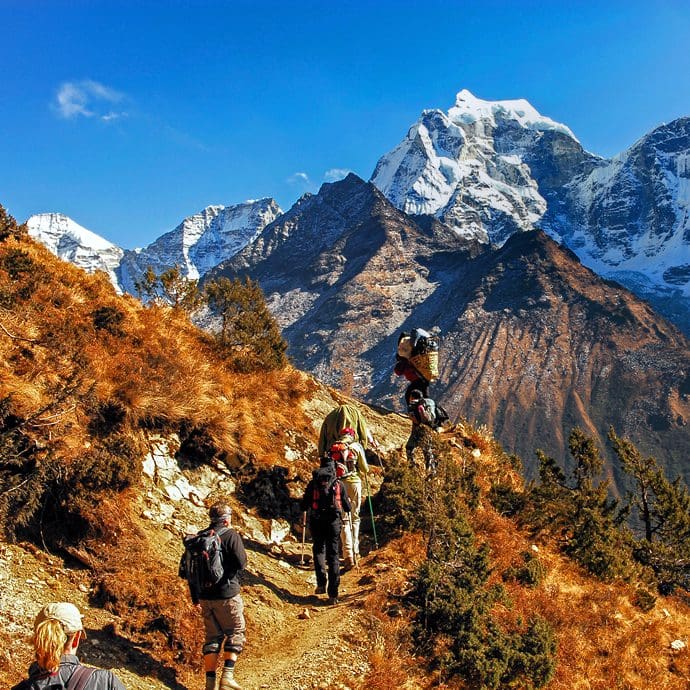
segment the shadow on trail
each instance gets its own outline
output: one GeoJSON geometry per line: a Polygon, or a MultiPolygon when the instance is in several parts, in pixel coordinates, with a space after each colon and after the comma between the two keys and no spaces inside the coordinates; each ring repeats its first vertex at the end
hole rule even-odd
{"type": "Polygon", "coordinates": [[[93,664],[101,668],[111,668],[116,664],[115,659],[119,658],[121,666],[143,679],[148,678],[155,678],[168,688],[172,690],[188,690],[187,686],[177,681],[177,671],[163,664],[159,659],[154,657],[143,647],[117,633],[110,623],[101,629],[86,628],[87,637],[80,646],[80,651],[84,651],[83,660],[89,665],[93,664]],[[106,655],[103,650],[109,650],[106,655]]]}
{"type": "Polygon", "coordinates": [[[271,590],[278,598],[290,604],[294,604],[304,606],[312,605],[318,602],[318,597],[314,595],[297,595],[282,587],[277,586],[276,584],[265,578],[262,574],[254,572],[249,569],[243,571],[242,577],[243,585],[259,585],[271,590]]]}

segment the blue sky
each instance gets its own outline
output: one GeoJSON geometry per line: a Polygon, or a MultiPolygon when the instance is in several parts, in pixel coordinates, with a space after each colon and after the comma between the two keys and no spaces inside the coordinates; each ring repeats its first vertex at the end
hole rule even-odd
{"type": "Polygon", "coordinates": [[[588,150],[606,157],[620,152],[656,125],[690,113],[690,3],[679,1],[548,2],[481,0],[466,2],[385,0],[325,2],[197,1],[0,0],[0,202],[21,222],[34,212],[59,211],[123,247],[143,246],[205,206],[272,196],[287,210],[304,191],[316,192],[321,184],[351,170],[368,180],[379,157],[397,145],[424,108],[449,108],[462,87],[487,100],[526,98],[543,114],[568,125],[588,150]]]}

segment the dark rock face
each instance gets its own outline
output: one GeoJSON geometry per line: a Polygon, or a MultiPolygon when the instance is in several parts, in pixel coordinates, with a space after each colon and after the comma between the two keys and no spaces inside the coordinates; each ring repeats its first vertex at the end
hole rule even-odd
{"type": "Polygon", "coordinates": [[[690,353],[687,339],[673,326],[656,315],[651,308],[617,284],[604,281],[579,263],[575,255],[538,232],[515,234],[500,251],[485,254],[468,263],[461,286],[452,292],[464,308],[455,314],[438,315],[443,335],[441,377],[434,387],[446,407],[455,414],[487,423],[507,447],[525,459],[529,475],[534,473],[534,450],[538,447],[558,458],[567,458],[567,435],[575,424],[604,444],[609,426],[635,441],[645,453],[654,454],[674,475],[681,474],[690,481],[690,469],[685,458],[689,438],[690,398],[687,392],[690,369],[690,353]]]}
{"type": "Polygon", "coordinates": [[[654,454],[669,468],[690,480],[690,469],[683,461],[690,437],[690,357],[686,338],[620,285],[603,280],[582,265],[574,254],[538,231],[515,234],[498,250],[465,240],[435,218],[408,216],[395,208],[371,185],[352,175],[340,182],[324,186],[318,195],[305,197],[293,209],[267,227],[260,237],[212,275],[249,275],[260,282],[281,325],[294,362],[327,382],[350,390],[368,401],[400,409],[405,382],[392,373],[398,332],[417,326],[438,328],[441,338],[441,371],[431,391],[453,415],[488,424],[509,450],[520,454],[533,474],[535,447],[565,459],[567,435],[575,424],[604,442],[609,425],[638,443],[643,451],[654,454]]]}

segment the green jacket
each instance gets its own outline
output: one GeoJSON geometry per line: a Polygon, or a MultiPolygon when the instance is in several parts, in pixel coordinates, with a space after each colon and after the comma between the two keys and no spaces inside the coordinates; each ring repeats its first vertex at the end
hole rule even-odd
{"type": "Polygon", "coordinates": [[[325,418],[321,427],[318,444],[318,451],[320,458],[329,449],[331,445],[339,440],[342,429],[349,427],[354,429],[356,436],[355,438],[366,450],[368,441],[368,431],[365,420],[357,408],[352,405],[346,404],[333,409],[325,418]]]}

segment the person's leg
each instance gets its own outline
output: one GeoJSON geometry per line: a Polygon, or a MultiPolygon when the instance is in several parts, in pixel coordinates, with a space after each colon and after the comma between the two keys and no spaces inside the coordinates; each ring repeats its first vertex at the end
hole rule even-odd
{"type": "Polygon", "coordinates": [[[360,514],[362,502],[362,482],[352,482],[352,495],[350,496],[351,508],[351,516],[353,532],[353,551],[355,555],[359,556],[360,552],[359,546],[360,514]]]}
{"type": "Polygon", "coordinates": [[[339,554],[341,526],[341,518],[336,518],[329,526],[326,542],[326,558],[328,566],[328,585],[327,592],[330,600],[337,600],[339,590],[340,574],[339,559],[340,553],[339,554]]]}
{"type": "Polygon", "coordinates": [[[310,524],[310,529],[312,534],[313,544],[312,549],[317,586],[316,593],[319,594],[325,593],[327,581],[326,562],[326,530],[322,524],[313,519],[310,524]]]}
{"type": "MultiPolygon", "coordinates": [[[[343,549],[343,557],[346,568],[351,568],[354,564],[354,555],[357,551],[356,542],[354,538],[352,519],[352,513],[349,515],[345,514],[343,517],[341,531],[341,538],[343,549]]],[[[343,482],[349,500],[352,506],[354,512],[354,501],[356,497],[356,487],[354,483],[348,480],[343,482]]]]}
{"type": "Polygon", "coordinates": [[[345,568],[351,568],[354,563],[354,557],[353,550],[354,548],[350,517],[346,515],[343,518],[341,528],[341,536],[342,550],[345,568]]]}
{"type": "Polygon", "coordinates": [[[213,609],[214,601],[202,600],[201,605],[204,626],[205,638],[203,649],[203,663],[206,681],[205,690],[215,690],[217,663],[220,650],[224,635],[222,630],[219,625],[213,609]]]}
{"type": "Polygon", "coordinates": [[[239,655],[244,648],[246,625],[243,613],[244,609],[243,598],[239,595],[223,601],[221,612],[218,617],[225,636],[224,649],[224,663],[220,683],[219,690],[240,690],[240,686],[234,678],[235,665],[239,655]]]}
{"type": "Polygon", "coordinates": [[[413,424],[410,435],[406,444],[405,450],[408,462],[413,463],[414,461],[414,452],[415,448],[419,445],[421,426],[420,424],[413,424]]]}

